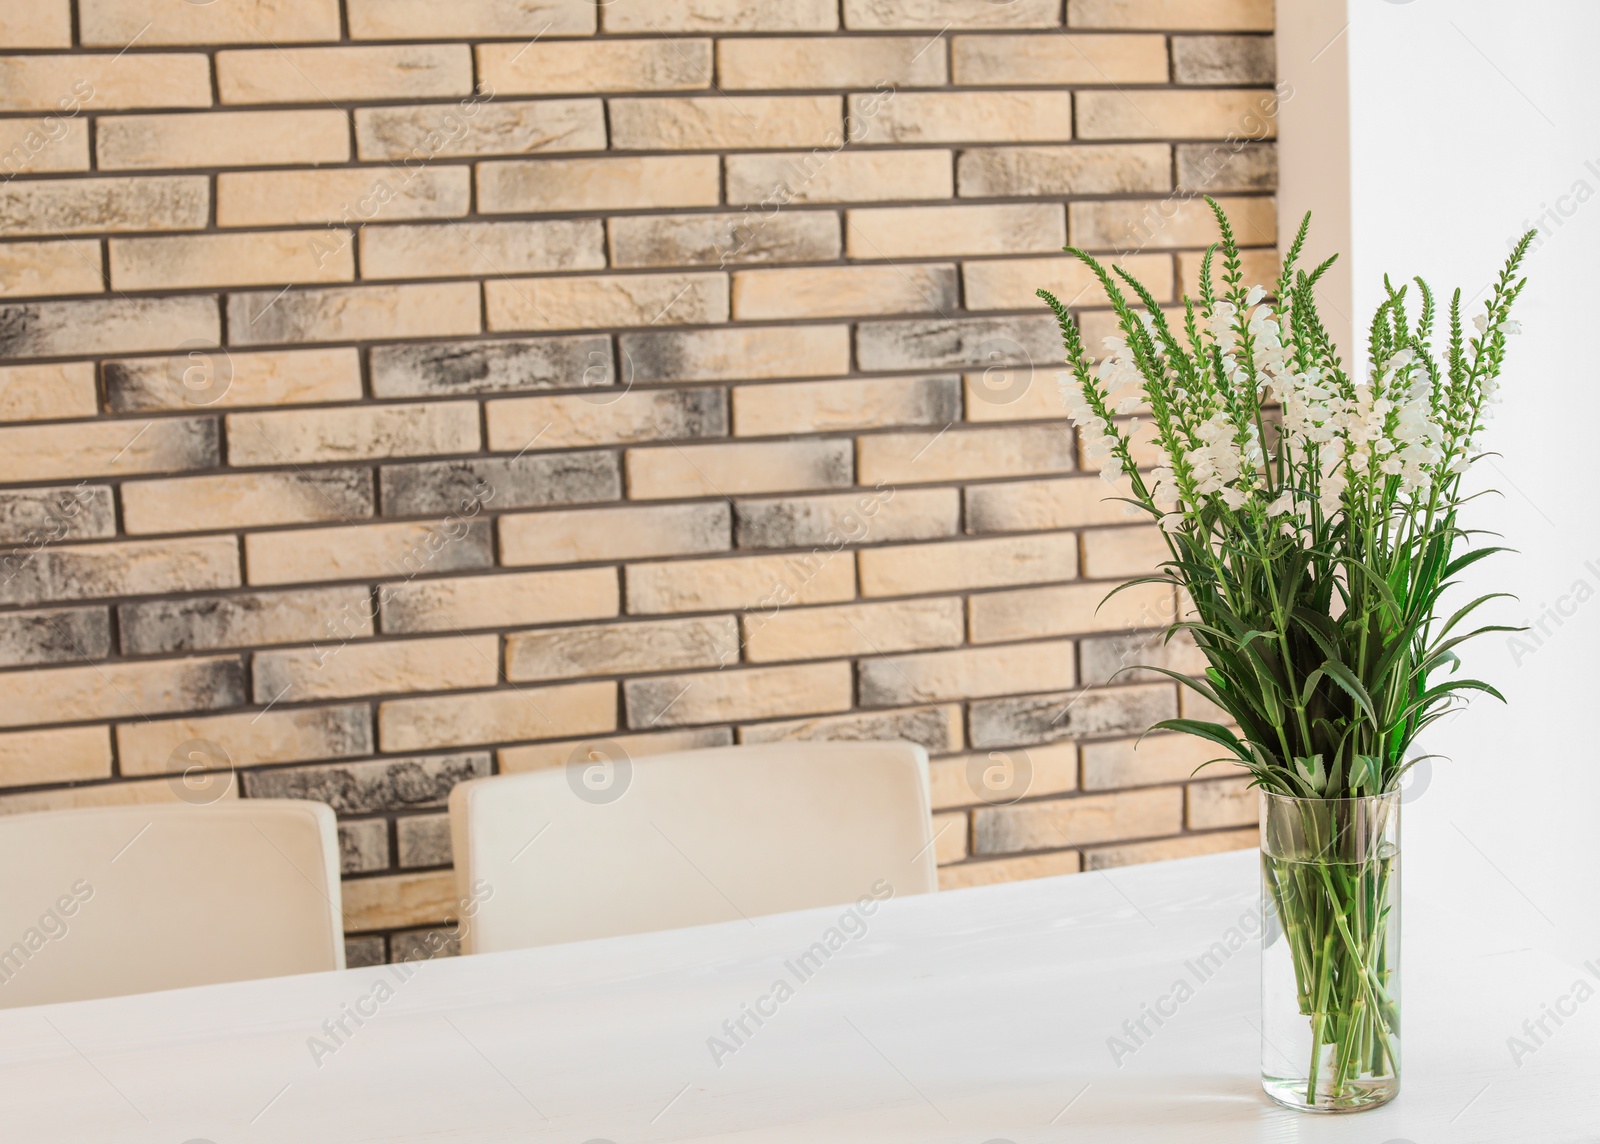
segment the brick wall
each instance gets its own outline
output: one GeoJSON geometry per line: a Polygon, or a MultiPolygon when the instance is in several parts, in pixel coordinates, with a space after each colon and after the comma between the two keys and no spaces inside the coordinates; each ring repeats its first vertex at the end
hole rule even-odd
{"type": "Polygon", "coordinates": [[[1133,739],[1181,701],[1161,676],[1109,678],[1123,663],[1187,657],[1146,643],[1175,601],[1147,586],[1095,607],[1113,585],[1152,568],[1159,546],[1081,465],[1053,392],[1059,339],[1031,292],[1043,284],[1078,306],[1095,344],[1109,329],[1103,298],[1059,251],[1065,241],[1120,255],[1167,302],[1192,280],[1212,226],[1197,193],[1221,197],[1264,279],[1274,261],[1271,0],[915,0],[210,0],[29,0],[0,10],[0,543],[0,812],[140,801],[278,796],[324,798],[340,812],[353,964],[425,950],[452,901],[444,798],[460,778],[584,760],[597,739],[631,753],[781,739],[905,737],[930,749],[943,884],[959,886],[1250,845],[1255,805],[1236,777],[1188,781],[1208,752],[1184,738],[1133,739]]]}

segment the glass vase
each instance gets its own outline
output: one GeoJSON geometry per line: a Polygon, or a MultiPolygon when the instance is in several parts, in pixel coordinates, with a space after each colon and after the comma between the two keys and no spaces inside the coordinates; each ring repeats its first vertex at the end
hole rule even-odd
{"type": "Polygon", "coordinates": [[[1346,799],[1301,799],[1263,792],[1260,818],[1264,931],[1262,950],[1262,1072],[1264,1089],[1274,1101],[1299,1111],[1336,1113],[1375,1107],[1393,1099],[1399,1088],[1400,791],[1383,795],[1346,799]]]}

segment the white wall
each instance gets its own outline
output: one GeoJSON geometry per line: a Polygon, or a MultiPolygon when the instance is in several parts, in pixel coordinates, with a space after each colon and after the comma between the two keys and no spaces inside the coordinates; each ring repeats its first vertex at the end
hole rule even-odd
{"type": "MultiPolygon", "coordinates": [[[[1504,456],[1480,465],[1480,475],[1505,495],[1469,506],[1469,524],[1499,531],[1520,554],[1494,558],[1474,568],[1472,588],[1511,591],[1521,598],[1498,609],[1498,621],[1537,623],[1547,607],[1571,612],[1514,646],[1504,635],[1485,636],[1466,652],[1466,669],[1503,689],[1510,706],[1485,699],[1433,735],[1424,746],[1452,757],[1435,765],[1429,787],[1408,805],[1406,857],[1410,864],[1448,863],[1476,907],[1526,920],[1542,945],[1569,958],[1600,957],[1600,695],[1600,489],[1594,475],[1600,455],[1600,373],[1591,347],[1600,325],[1595,284],[1600,257],[1600,83],[1596,83],[1600,4],[1573,0],[1350,0],[1348,175],[1337,169],[1338,142],[1324,150],[1329,168],[1286,175],[1286,181],[1348,178],[1355,318],[1360,329],[1381,297],[1381,275],[1424,275],[1440,293],[1459,283],[1480,310],[1483,293],[1515,235],[1539,225],[1541,244],[1526,266],[1530,282],[1518,310],[1526,334],[1512,340],[1502,404],[1487,445],[1504,456]]],[[[1280,23],[1306,24],[1308,0],[1280,0],[1280,23]]]]}

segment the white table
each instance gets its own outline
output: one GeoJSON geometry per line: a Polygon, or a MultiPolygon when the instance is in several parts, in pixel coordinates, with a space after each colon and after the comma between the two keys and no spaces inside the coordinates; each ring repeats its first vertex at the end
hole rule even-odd
{"type": "Polygon", "coordinates": [[[785,1002],[717,1063],[707,1041],[790,972],[783,965],[823,936],[841,910],[809,911],[723,925],[414,965],[403,982],[387,967],[0,1012],[0,1138],[31,1144],[500,1141],[906,1141],[1322,1142],[1571,1142],[1600,1140],[1600,998],[1585,1004],[1517,1067],[1505,1041],[1586,970],[1407,884],[1403,1094],[1388,1108],[1346,1117],[1307,1117],[1270,1106],[1257,1086],[1257,945],[1243,947],[1130,1056],[1116,1062],[1107,1044],[1256,902],[1254,851],[890,901],[785,1002]],[[375,1014],[317,1062],[307,1040],[361,998],[375,1014]]]}

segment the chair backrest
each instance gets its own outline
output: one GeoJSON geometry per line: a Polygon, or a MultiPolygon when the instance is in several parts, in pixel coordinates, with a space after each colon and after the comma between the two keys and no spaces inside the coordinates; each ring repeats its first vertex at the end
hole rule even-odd
{"type": "Polygon", "coordinates": [[[485,952],[716,922],[776,912],[936,890],[926,752],[914,743],[880,742],[770,744],[687,751],[637,759],[609,758],[604,743],[589,758],[546,770],[467,781],[454,788],[449,802],[464,952],[485,952]]]}
{"type": "Polygon", "coordinates": [[[107,807],[0,817],[0,1008],[344,968],[337,832],[333,811],[324,804],[299,800],[244,800],[222,804],[107,807]]]}

